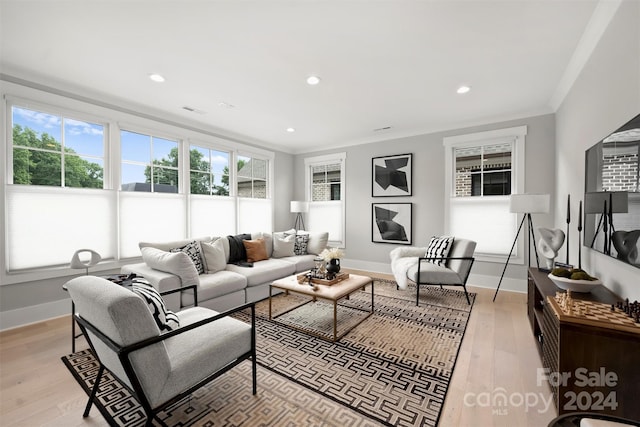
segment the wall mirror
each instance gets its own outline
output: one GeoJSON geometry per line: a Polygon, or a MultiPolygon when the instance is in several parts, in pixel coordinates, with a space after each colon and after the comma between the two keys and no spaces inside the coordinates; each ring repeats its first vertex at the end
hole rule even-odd
{"type": "Polygon", "coordinates": [[[640,166],[639,162],[640,146],[640,114],[628,122],[586,151],[585,160],[585,191],[584,204],[585,208],[584,245],[598,251],[640,268],[640,166]]]}

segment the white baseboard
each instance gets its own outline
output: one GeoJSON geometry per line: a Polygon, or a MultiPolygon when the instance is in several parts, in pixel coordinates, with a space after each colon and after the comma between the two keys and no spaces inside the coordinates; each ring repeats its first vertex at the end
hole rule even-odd
{"type": "MultiPolygon", "coordinates": [[[[346,268],[367,271],[378,273],[392,274],[391,270],[390,263],[381,263],[350,259],[345,259],[340,264],[346,268]]],[[[492,289],[496,289],[498,285],[500,278],[496,276],[484,275],[471,273],[466,285],[492,289]]],[[[504,277],[500,286],[500,290],[523,293],[527,293],[527,284],[525,279],[517,279],[504,277]]]]}
{"type": "MultiPolygon", "coordinates": [[[[70,300],[61,300],[2,312],[0,312],[0,331],[7,330],[70,314],[71,308],[70,300]]],[[[348,268],[378,273],[391,274],[390,264],[350,259],[344,259],[341,263],[343,267],[348,268]]],[[[471,286],[493,289],[497,287],[499,277],[484,275],[480,275],[472,273],[466,283],[471,286]]],[[[524,293],[527,293],[527,287],[526,280],[521,280],[505,277],[502,282],[500,290],[524,293]]]]}
{"type": "Polygon", "coordinates": [[[66,315],[70,315],[71,311],[71,300],[60,300],[52,302],[1,312],[0,313],[0,330],[7,330],[66,315]]]}

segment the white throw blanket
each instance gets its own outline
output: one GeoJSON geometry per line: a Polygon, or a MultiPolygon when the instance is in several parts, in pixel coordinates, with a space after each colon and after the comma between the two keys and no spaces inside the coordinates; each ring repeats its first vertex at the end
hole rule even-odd
{"type": "Polygon", "coordinates": [[[407,289],[408,279],[407,273],[410,268],[418,263],[418,257],[423,257],[426,253],[426,248],[414,247],[400,247],[393,249],[390,253],[392,272],[399,288],[399,289],[407,289]]]}

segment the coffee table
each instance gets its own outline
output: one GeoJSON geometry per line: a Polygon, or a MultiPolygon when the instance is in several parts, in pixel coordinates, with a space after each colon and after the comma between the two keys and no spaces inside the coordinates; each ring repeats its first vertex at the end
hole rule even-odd
{"type": "Polygon", "coordinates": [[[315,333],[307,328],[301,328],[294,325],[286,325],[292,328],[327,340],[331,342],[335,342],[341,338],[367,318],[373,313],[374,307],[374,287],[372,277],[350,274],[349,278],[347,278],[333,285],[325,285],[317,284],[312,287],[306,282],[299,284],[296,275],[274,281],[270,286],[269,293],[269,319],[274,319],[299,308],[309,303],[320,299],[329,301],[333,303],[333,336],[328,340],[326,336],[320,333],[315,333]],[[350,308],[368,313],[365,317],[338,336],[337,331],[337,319],[338,301],[344,298],[348,298],[352,293],[360,289],[364,289],[367,284],[371,284],[371,307],[369,311],[354,307],[350,308]],[[312,297],[310,299],[273,317],[272,316],[272,292],[274,288],[283,291],[312,297]]]}

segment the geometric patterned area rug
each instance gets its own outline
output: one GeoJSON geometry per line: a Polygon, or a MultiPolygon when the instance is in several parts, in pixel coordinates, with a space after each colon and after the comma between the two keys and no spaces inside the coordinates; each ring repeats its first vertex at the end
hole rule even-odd
{"type": "MultiPolygon", "coordinates": [[[[246,361],[158,415],[169,426],[265,426],[269,425],[342,426],[436,426],[472,307],[468,305],[463,292],[431,286],[421,288],[420,307],[415,307],[415,287],[398,292],[393,281],[375,279],[374,313],[335,343],[290,328],[288,324],[316,331],[332,332],[333,307],[321,301],[306,304],[279,317],[274,321],[268,319],[268,300],[256,304],[258,395],[251,395],[251,364],[246,361]]],[[[95,405],[111,426],[142,426],[146,417],[137,402],[119,382],[108,374],[101,382],[95,405]]],[[[90,351],[85,350],[63,357],[63,362],[88,395],[99,368],[90,351]]],[[[366,290],[356,292],[347,300],[342,300],[338,308],[338,332],[360,321],[371,303],[371,290],[368,285],[366,290]]],[[[273,298],[273,313],[285,312],[301,303],[301,297],[283,294],[273,298]]],[[[238,318],[249,321],[249,313],[238,313],[238,318]]],[[[475,294],[470,293],[471,303],[475,301],[475,294]]]]}

